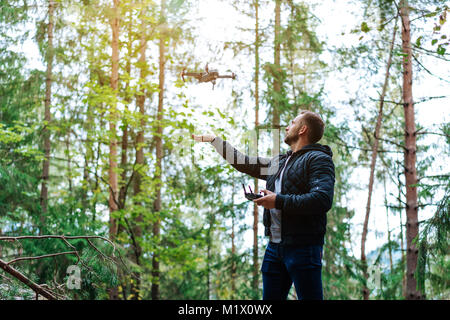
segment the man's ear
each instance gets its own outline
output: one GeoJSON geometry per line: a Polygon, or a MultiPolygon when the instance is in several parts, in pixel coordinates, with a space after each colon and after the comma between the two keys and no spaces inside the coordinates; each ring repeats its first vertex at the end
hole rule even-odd
{"type": "Polygon", "coordinates": [[[305,125],[302,125],[302,126],[299,131],[298,134],[299,136],[306,133],[308,129],[309,128],[305,125]]]}

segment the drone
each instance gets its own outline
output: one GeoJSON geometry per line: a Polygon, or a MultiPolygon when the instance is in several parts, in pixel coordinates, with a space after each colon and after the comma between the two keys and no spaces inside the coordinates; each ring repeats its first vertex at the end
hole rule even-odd
{"type": "Polygon", "coordinates": [[[208,66],[208,62],[205,67],[205,72],[186,72],[186,68],[185,67],[181,73],[181,76],[183,80],[184,83],[185,81],[185,76],[195,77],[199,82],[199,83],[204,82],[212,82],[213,86],[213,90],[216,83],[216,80],[220,78],[225,78],[236,79],[236,75],[233,73],[230,75],[219,75],[219,74],[218,70],[209,70],[208,66]]]}

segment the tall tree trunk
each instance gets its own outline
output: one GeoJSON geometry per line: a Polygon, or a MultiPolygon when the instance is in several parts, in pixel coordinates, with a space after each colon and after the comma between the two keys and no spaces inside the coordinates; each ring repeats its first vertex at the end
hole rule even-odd
{"type": "Polygon", "coordinates": [[[414,274],[417,266],[418,250],[412,241],[417,237],[419,229],[418,214],[417,187],[414,185],[418,183],[416,168],[416,132],[413,97],[412,90],[412,58],[409,9],[407,0],[400,1],[400,12],[402,23],[402,48],[404,56],[403,59],[403,98],[405,121],[405,146],[404,159],[406,190],[406,215],[407,267],[406,299],[421,299],[420,293],[417,289],[416,281],[414,274]]]}
{"type": "MultiPolygon", "coordinates": [[[[89,103],[87,106],[87,115],[86,120],[83,124],[83,129],[86,133],[86,141],[84,145],[84,156],[83,179],[83,189],[81,197],[82,204],[83,210],[86,214],[90,206],[89,205],[88,192],[95,187],[91,184],[89,173],[91,171],[94,164],[95,155],[94,154],[94,136],[91,129],[94,125],[94,112],[92,104],[89,103]]],[[[89,78],[92,82],[93,78],[93,72],[91,69],[89,78]]],[[[95,214],[92,208],[93,217],[95,214]]],[[[93,199],[96,197],[92,197],[93,199]]]]}
{"type": "MultiPolygon", "coordinates": [[[[121,159],[120,166],[122,170],[121,177],[121,184],[119,192],[119,204],[121,210],[125,207],[126,199],[127,185],[126,187],[128,156],[127,158],[128,144],[128,135],[129,127],[126,119],[124,119],[122,130],[121,153],[121,159]]],[[[129,56],[126,66],[126,71],[129,77],[131,71],[131,60],[130,62],[132,51],[131,44],[131,38],[127,45],[128,49],[127,51],[129,56]]],[[[131,102],[131,100],[128,96],[129,86],[129,79],[127,79],[125,87],[125,109],[126,113],[129,109],[128,106],[131,102]]],[[[130,39],[132,36],[131,32],[129,34],[130,39]]],[[[131,26],[131,20],[130,23],[131,26]]]]}
{"type": "Polygon", "coordinates": [[[53,39],[54,23],[54,8],[55,4],[53,0],[48,0],[48,13],[49,21],[47,31],[48,42],[47,46],[46,61],[47,62],[46,77],[45,105],[44,118],[45,124],[43,129],[44,145],[44,156],[42,176],[42,180],[40,200],[41,210],[39,232],[42,236],[45,223],[45,219],[48,209],[48,184],[49,180],[50,154],[51,143],[50,138],[50,132],[48,128],[51,120],[51,114],[50,110],[52,90],[53,61],[54,53],[53,39]]]}
{"type": "MultiPolygon", "coordinates": [[[[289,46],[288,58],[289,60],[290,69],[290,73],[292,85],[293,100],[294,104],[297,104],[297,95],[295,81],[294,60],[294,50],[293,46],[289,46]]],[[[291,20],[295,20],[296,18],[295,5],[291,6],[290,18],[291,20]]],[[[305,73],[304,80],[304,87],[303,89],[305,93],[306,91],[306,72],[303,72],[305,73]]],[[[304,63],[304,70],[306,71],[306,63],[304,63]]]]}
{"type": "MultiPolygon", "coordinates": [[[[161,189],[162,167],[163,148],[162,141],[162,134],[163,130],[162,125],[163,113],[164,93],[165,71],[165,30],[160,34],[159,49],[159,95],[157,115],[157,128],[155,137],[156,147],[156,170],[155,179],[157,180],[156,191],[156,196],[154,204],[154,211],[156,215],[156,220],[153,226],[153,235],[157,240],[157,244],[160,236],[160,219],[159,214],[161,210],[161,189]]],[[[156,250],[153,255],[152,266],[153,270],[152,271],[152,300],[159,300],[160,296],[159,291],[159,280],[160,276],[159,259],[159,254],[156,250]]],[[[161,0],[161,26],[166,23],[165,11],[166,7],[166,0],[161,0]]]]}
{"type": "Polygon", "coordinates": [[[391,236],[391,232],[389,222],[389,211],[387,197],[386,177],[383,175],[384,196],[384,203],[386,210],[387,233],[388,237],[388,249],[389,257],[390,269],[390,273],[393,274],[393,259],[392,255],[391,236]]]}
{"type": "MultiPolygon", "coordinates": [[[[142,168],[145,164],[144,149],[144,130],[146,122],[145,119],[145,97],[146,92],[144,87],[142,87],[139,92],[136,98],[136,103],[138,107],[141,119],[140,120],[140,129],[137,134],[136,139],[136,160],[137,170],[133,185],[134,195],[139,195],[142,190],[142,168]]],[[[140,71],[140,80],[143,85],[145,81],[147,67],[145,63],[146,59],[147,39],[145,30],[142,30],[140,44],[140,55],[139,59],[140,71]]],[[[143,221],[143,217],[140,213],[135,219],[134,234],[137,239],[142,238],[142,229],[141,225],[143,221]]],[[[142,250],[138,242],[134,245],[135,257],[135,262],[137,265],[141,265],[140,259],[142,252],[142,250]]],[[[139,273],[135,273],[136,289],[132,288],[132,292],[137,298],[139,294],[141,278],[139,273]]]]}
{"type": "Polygon", "coordinates": [[[280,63],[281,59],[281,40],[280,36],[281,24],[281,0],[276,0],[275,9],[275,26],[274,49],[274,78],[273,82],[274,92],[274,102],[272,118],[272,122],[274,130],[273,139],[273,155],[279,154],[280,150],[280,120],[279,107],[280,109],[279,100],[279,95],[281,91],[281,84],[280,80],[281,72],[281,67],[280,63]]]}
{"type": "MultiPolygon", "coordinates": [[[[406,259],[405,250],[406,252],[404,241],[404,226],[402,216],[402,211],[399,211],[400,233],[400,238],[401,260],[402,282],[402,293],[405,297],[406,295],[406,274],[405,269],[406,263],[406,259]]],[[[398,202],[398,205],[399,209],[403,205],[401,197],[402,194],[401,191],[402,186],[401,181],[401,177],[400,166],[399,166],[396,171],[397,171],[397,176],[398,194],[397,198],[398,202]]]]}
{"type": "MultiPolygon", "coordinates": [[[[366,207],[366,212],[361,241],[361,260],[363,268],[363,273],[367,282],[369,276],[367,272],[367,262],[365,252],[365,247],[368,230],[368,225],[371,206],[371,201],[374,181],[377,156],[377,152],[379,144],[380,133],[383,114],[384,101],[389,81],[390,69],[392,62],[393,51],[397,29],[397,23],[396,21],[394,28],[386,69],[385,77],[381,95],[379,109],[374,135],[374,142],[372,146],[372,152],[370,170],[370,175],[368,189],[368,197],[366,207]]],[[[369,298],[369,290],[366,284],[363,287],[363,298],[368,301],[369,298]]]]}
{"type": "MultiPolygon", "coordinates": [[[[68,184],[69,193],[69,197],[72,198],[73,196],[72,191],[73,193],[73,185],[72,174],[71,163],[72,161],[70,153],[70,129],[68,129],[66,135],[66,139],[65,143],[66,143],[67,163],[68,184]]],[[[69,213],[70,213],[71,218],[74,210],[73,206],[73,202],[74,201],[70,200],[70,209],[69,213]]]]}
{"type": "Polygon", "coordinates": [[[213,221],[213,217],[209,216],[211,217],[208,217],[209,221],[209,227],[207,233],[207,289],[207,300],[210,300],[211,298],[210,294],[211,292],[211,257],[212,243],[213,221]]]}
{"type": "MultiPolygon", "coordinates": [[[[260,69],[259,50],[260,46],[259,27],[259,0],[254,0],[255,14],[255,94],[255,136],[256,156],[258,153],[258,141],[259,135],[258,131],[259,123],[259,75],[260,69]]],[[[259,256],[258,251],[258,231],[259,215],[258,206],[254,203],[253,214],[254,217],[253,222],[253,275],[252,288],[254,292],[254,296],[255,300],[258,296],[259,278],[259,267],[258,260],[259,256]]],[[[254,189],[256,193],[259,188],[258,183],[258,179],[256,177],[254,180],[254,189]]]]}
{"type": "MultiPolygon", "coordinates": [[[[97,143],[95,159],[95,168],[94,175],[95,179],[94,184],[94,190],[99,190],[100,180],[99,182],[99,177],[98,173],[100,164],[99,164],[101,152],[101,141],[98,141],[97,143]]],[[[91,207],[93,212],[92,218],[92,222],[96,222],[97,212],[97,207],[98,197],[94,194],[93,198],[93,202],[91,207]]],[[[100,126],[101,128],[104,123],[103,118],[103,114],[100,120],[100,126]]]]}
{"type": "Polygon", "coordinates": [[[88,167],[89,163],[88,157],[88,153],[86,152],[84,156],[84,157],[83,178],[81,200],[83,211],[85,214],[88,209],[89,204],[88,199],[88,189],[90,184],[88,167]]]}
{"type": "MultiPolygon", "coordinates": [[[[127,178],[126,169],[128,162],[127,156],[128,144],[128,124],[124,124],[123,127],[122,131],[121,154],[121,161],[120,165],[123,169],[122,173],[121,174],[121,180],[122,184],[119,191],[119,197],[118,201],[121,209],[125,208],[126,198],[126,180],[127,178]]],[[[127,107],[124,109],[128,109],[127,107]]]]}
{"type": "MultiPolygon", "coordinates": [[[[232,217],[232,227],[231,240],[232,240],[231,253],[231,299],[235,299],[236,295],[236,270],[237,272],[236,263],[236,256],[235,235],[235,219],[236,218],[232,217]]],[[[234,205],[234,200],[232,202],[234,205]]]]}
{"type": "MultiPolygon", "coordinates": [[[[121,210],[125,208],[127,195],[127,180],[128,152],[128,146],[129,128],[128,121],[125,116],[122,123],[121,155],[120,166],[121,170],[120,185],[118,199],[118,208],[121,210]]],[[[124,107],[127,114],[131,100],[129,92],[130,85],[131,65],[131,61],[133,54],[132,47],[133,35],[132,33],[133,19],[131,14],[129,20],[124,23],[128,26],[127,35],[128,40],[127,43],[127,53],[125,70],[126,74],[125,87],[124,94],[123,92],[125,103],[124,107]]],[[[138,298],[138,292],[135,287],[135,283],[133,281],[133,277],[123,276],[121,275],[120,283],[121,299],[126,300],[129,296],[127,291],[129,282],[130,284],[130,292],[133,300],[138,298]]],[[[126,229],[120,222],[117,226],[117,234],[121,233],[126,229]]],[[[130,260],[134,261],[135,253],[134,246],[133,245],[131,252],[127,253],[131,256],[130,260]]],[[[130,237],[134,240],[134,235],[130,237]]]]}
{"type": "MultiPolygon", "coordinates": [[[[110,215],[109,222],[109,236],[111,240],[115,239],[117,232],[117,224],[116,220],[113,216],[114,212],[118,210],[118,191],[117,162],[117,136],[116,138],[117,105],[113,104],[110,108],[110,121],[109,125],[110,135],[109,152],[110,150],[109,159],[109,211],[110,215]]],[[[112,33],[112,40],[111,44],[112,50],[112,67],[110,84],[113,94],[117,95],[119,72],[119,33],[120,29],[119,24],[119,0],[113,0],[113,15],[111,23],[112,33]]],[[[113,300],[118,299],[118,292],[117,288],[112,288],[109,293],[109,298],[113,300]]]]}

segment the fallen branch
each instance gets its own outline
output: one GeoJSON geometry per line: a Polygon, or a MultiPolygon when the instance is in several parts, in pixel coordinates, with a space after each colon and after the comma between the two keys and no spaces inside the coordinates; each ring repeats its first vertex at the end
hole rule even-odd
{"type": "MultiPolygon", "coordinates": [[[[90,247],[100,254],[101,257],[115,262],[114,259],[102,253],[94,244],[91,240],[94,239],[100,239],[109,243],[113,248],[112,256],[115,257],[116,247],[112,241],[104,237],[98,236],[76,236],[54,235],[50,235],[34,236],[28,235],[26,236],[4,236],[0,237],[0,241],[6,241],[21,244],[20,240],[61,239],[73,251],[60,252],[37,256],[20,257],[9,261],[0,260],[0,267],[7,273],[20,281],[33,290],[37,295],[41,295],[50,300],[58,300],[58,295],[45,288],[47,285],[38,285],[17,270],[10,266],[12,264],[21,261],[39,260],[46,258],[72,254],[76,256],[78,260],[76,264],[80,263],[89,270],[92,269],[84,263],[77,250],[68,240],[77,240],[82,239],[86,240],[90,247]]],[[[125,265],[122,259],[119,252],[119,258],[124,265],[125,265]]]]}
{"type": "Polygon", "coordinates": [[[6,272],[12,276],[17,279],[30,288],[37,294],[41,295],[49,300],[57,300],[56,296],[52,293],[48,291],[25,276],[17,270],[10,266],[4,261],[0,259],[0,268],[1,268],[6,272]]]}

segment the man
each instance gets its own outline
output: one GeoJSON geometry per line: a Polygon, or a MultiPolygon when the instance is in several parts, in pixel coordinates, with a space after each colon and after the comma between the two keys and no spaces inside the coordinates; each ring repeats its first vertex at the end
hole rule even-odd
{"type": "Polygon", "coordinates": [[[335,176],[331,148],[317,143],[323,136],[324,124],[319,115],[310,111],[302,111],[286,129],[285,141],[292,149],[286,153],[273,158],[249,157],[241,153],[225,141],[212,135],[193,136],[195,141],[211,142],[218,152],[235,168],[239,171],[267,181],[266,190],[260,190],[266,195],[253,201],[264,208],[264,217],[265,235],[270,237],[261,268],[263,276],[263,300],[286,300],[293,282],[299,299],[310,300],[323,300],[321,272],[322,251],[326,226],[326,214],[332,206],[334,190],[335,176]]]}

